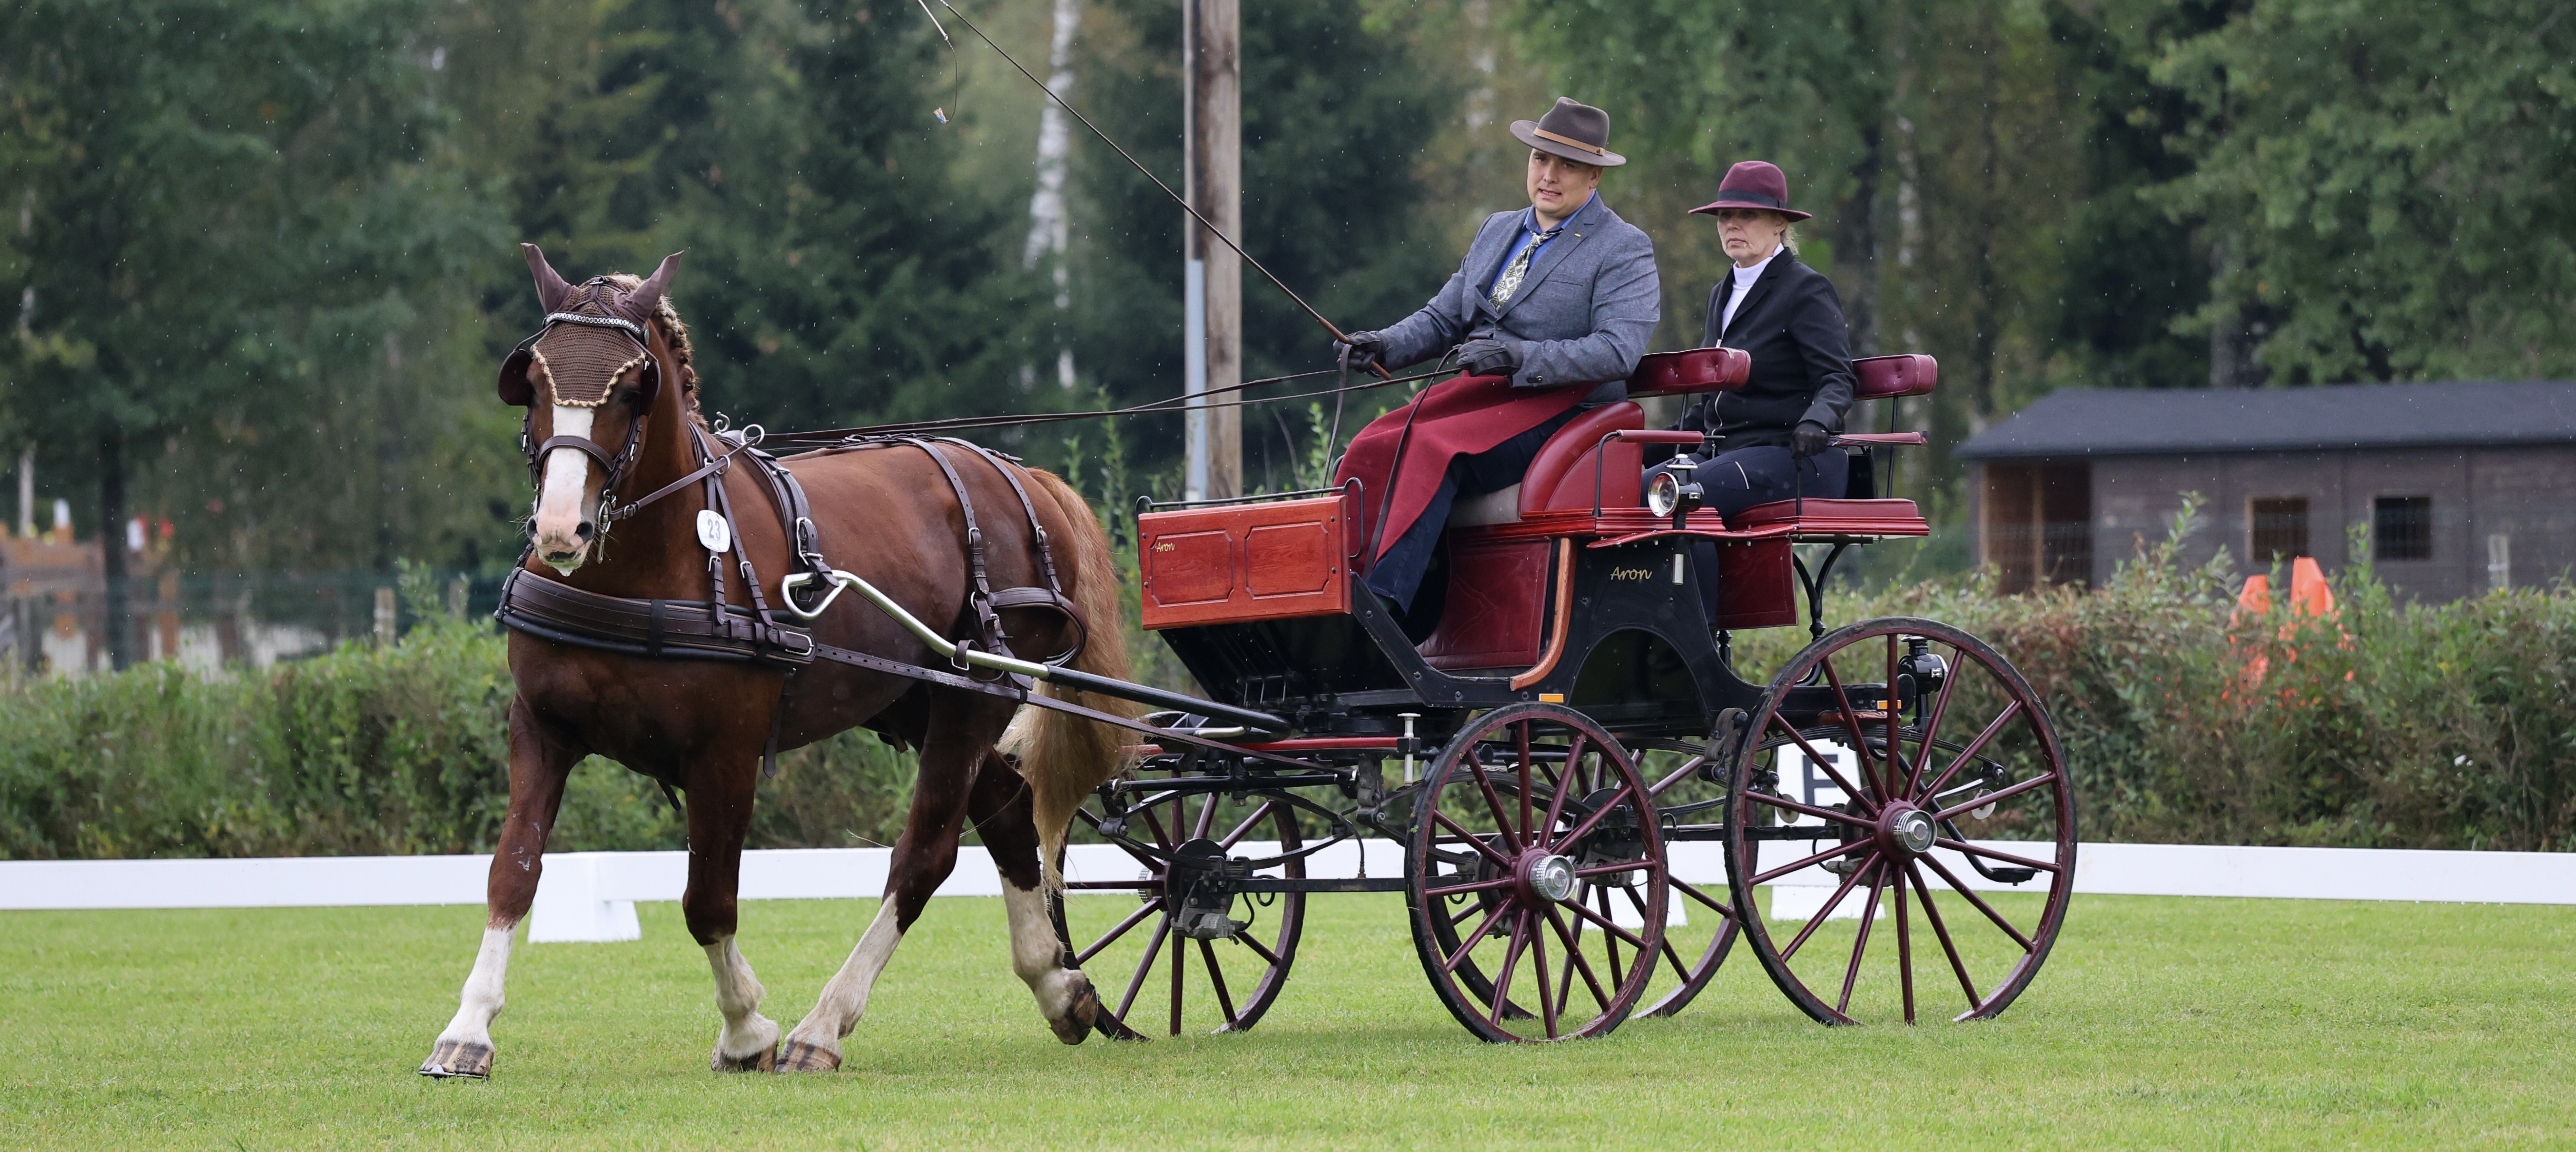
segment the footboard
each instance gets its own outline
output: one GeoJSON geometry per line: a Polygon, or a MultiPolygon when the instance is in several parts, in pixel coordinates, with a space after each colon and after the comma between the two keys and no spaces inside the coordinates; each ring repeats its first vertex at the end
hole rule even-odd
{"type": "Polygon", "coordinates": [[[1350,560],[1348,496],[1336,495],[1308,499],[1147,512],[1137,518],[1143,626],[1148,629],[1334,614],[1348,611],[1350,560]]]}

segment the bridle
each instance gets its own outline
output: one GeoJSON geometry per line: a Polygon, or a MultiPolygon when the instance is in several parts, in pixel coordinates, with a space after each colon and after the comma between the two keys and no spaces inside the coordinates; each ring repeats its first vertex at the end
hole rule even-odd
{"type": "MultiPolygon", "coordinates": [[[[617,493],[642,444],[642,433],[661,387],[661,359],[652,352],[646,326],[621,317],[558,310],[547,313],[539,329],[518,343],[505,361],[498,386],[504,400],[524,408],[520,444],[533,488],[542,488],[545,462],[556,449],[574,449],[593,460],[606,474],[598,504],[588,520],[594,527],[593,543],[604,540],[612,525],[690,484],[728,471],[733,454],[758,442],[757,435],[719,434],[718,439],[728,446],[720,451],[711,449],[701,432],[688,437],[700,467],[638,500],[618,505],[617,493]],[[533,441],[533,419],[537,398],[527,376],[528,366],[537,360],[536,344],[559,323],[617,331],[632,340],[644,364],[641,396],[621,446],[613,453],[589,436],[559,433],[538,444],[533,441]]],[[[580,285],[581,300],[566,299],[567,307],[591,302],[609,287],[604,276],[580,285]]]]}

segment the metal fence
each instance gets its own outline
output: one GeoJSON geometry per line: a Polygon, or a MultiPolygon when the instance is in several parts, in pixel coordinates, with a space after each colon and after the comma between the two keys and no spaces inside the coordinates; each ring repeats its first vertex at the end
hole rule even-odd
{"type": "Polygon", "coordinates": [[[435,604],[404,603],[399,573],[341,571],[238,574],[161,573],[133,578],[118,596],[101,580],[58,581],[42,587],[22,583],[0,590],[0,659],[23,674],[75,676],[110,670],[118,664],[120,647],[126,664],[170,659],[195,670],[211,672],[230,667],[262,668],[325,653],[343,641],[389,638],[413,626],[419,610],[488,615],[498,603],[499,577],[455,572],[426,574],[435,604]]]}

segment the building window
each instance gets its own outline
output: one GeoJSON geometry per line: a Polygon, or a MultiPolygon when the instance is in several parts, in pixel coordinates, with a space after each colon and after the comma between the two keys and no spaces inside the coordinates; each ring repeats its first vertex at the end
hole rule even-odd
{"type": "Polygon", "coordinates": [[[2259,497],[2248,502],[2251,537],[2250,560],[2257,565],[2265,565],[2297,557],[2312,555],[2309,544],[2309,502],[2305,496],[2259,497]]]}
{"type": "Polygon", "coordinates": [[[2433,529],[2432,499],[2428,496],[2383,496],[2375,499],[2373,521],[2374,559],[2378,561],[2429,560],[2433,555],[2433,529]]]}

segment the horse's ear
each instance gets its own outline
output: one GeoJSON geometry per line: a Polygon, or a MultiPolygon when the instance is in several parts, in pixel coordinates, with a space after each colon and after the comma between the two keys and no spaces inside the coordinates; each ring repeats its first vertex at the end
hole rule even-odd
{"type": "Polygon", "coordinates": [[[563,277],[553,269],[535,243],[522,243],[523,253],[534,277],[543,310],[549,313],[557,311],[572,288],[563,277]]]}
{"type": "Polygon", "coordinates": [[[686,250],[682,251],[667,255],[650,277],[624,298],[624,304],[635,313],[632,318],[640,322],[647,320],[652,316],[658,303],[667,291],[671,280],[686,250]]]}
{"type": "Polygon", "coordinates": [[[500,371],[497,382],[497,392],[500,399],[509,406],[528,407],[533,403],[533,384],[528,375],[534,360],[533,354],[524,348],[513,352],[506,360],[500,371]]]}

